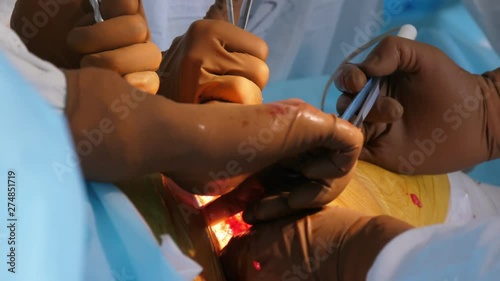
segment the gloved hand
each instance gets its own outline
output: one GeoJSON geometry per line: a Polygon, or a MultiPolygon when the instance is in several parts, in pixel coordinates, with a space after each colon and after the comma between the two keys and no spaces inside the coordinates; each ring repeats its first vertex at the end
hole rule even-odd
{"type": "Polygon", "coordinates": [[[445,173],[463,169],[488,160],[500,157],[500,107],[499,88],[500,72],[497,71],[480,76],[471,74],[458,66],[440,50],[428,45],[397,37],[388,37],[377,46],[362,64],[357,65],[351,64],[343,65],[336,74],[336,85],[344,94],[338,101],[338,110],[341,114],[353,99],[355,93],[359,92],[365,84],[368,77],[387,77],[381,89],[381,94],[364,124],[365,142],[361,158],[392,171],[404,174],[434,174],[445,173]]]}
{"type": "Polygon", "coordinates": [[[258,37],[224,21],[208,20],[194,22],[184,35],[175,39],[169,50],[165,53],[159,72],[161,82],[159,94],[177,102],[188,103],[204,103],[214,101],[220,101],[249,104],[259,104],[263,101],[261,92],[267,83],[269,76],[269,70],[265,62],[268,54],[268,49],[266,43],[258,37]]]}
{"type": "Polygon", "coordinates": [[[215,224],[244,210],[243,217],[245,222],[251,224],[283,218],[309,210],[323,207],[331,202],[340,195],[351,180],[350,172],[344,175],[336,173],[328,173],[327,171],[343,170],[348,172],[351,168],[350,163],[345,166],[341,166],[337,163],[324,159],[322,165],[316,166],[316,171],[301,171],[300,168],[316,157],[321,157],[326,151],[321,149],[311,151],[302,157],[284,160],[249,178],[232,191],[218,198],[204,207],[203,211],[210,224],[215,224]],[[313,173],[319,174],[323,170],[322,177],[312,176],[313,173]]]}
{"type": "Polygon", "coordinates": [[[113,72],[90,68],[86,68],[79,71],[66,71],[69,89],[66,112],[85,176],[90,180],[105,181],[117,181],[155,172],[163,172],[178,184],[192,193],[214,195],[224,194],[253,174],[283,159],[308,156],[309,160],[296,168],[312,179],[320,179],[331,176],[343,181],[350,177],[361,148],[362,136],[360,131],[344,121],[322,112],[303,102],[294,100],[264,105],[241,105],[221,103],[205,105],[178,104],[159,96],[148,95],[132,88],[113,72]],[[322,155],[309,156],[310,152],[319,149],[324,151],[322,155]]]}
{"type": "Polygon", "coordinates": [[[25,41],[30,51],[60,67],[72,69],[82,67],[96,66],[116,71],[122,75],[134,86],[151,93],[156,93],[159,86],[159,78],[155,72],[161,61],[161,52],[152,42],[141,1],[103,0],[101,6],[101,12],[105,21],[100,23],[94,23],[93,11],[88,0],[72,0],[65,4],[60,4],[56,1],[38,5],[46,5],[44,10],[30,1],[18,0],[11,21],[12,27],[25,41]],[[47,24],[43,26],[30,38],[26,32],[26,18],[31,19],[41,11],[53,11],[53,15],[47,19],[47,24]]]}
{"type": "Polygon", "coordinates": [[[30,52],[43,59],[50,62],[59,67],[63,68],[72,69],[79,68],[82,56],[70,49],[67,43],[67,36],[70,31],[77,26],[77,22],[82,18],[87,15],[91,18],[92,9],[88,0],[77,0],[61,1],[63,4],[57,1],[45,1],[17,0],[12,14],[10,24],[12,29],[16,32],[26,45],[30,52]]]}
{"type": "Polygon", "coordinates": [[[161,62],[161,52],[157,46],[151,42],[151,37],[141,1],[103,0],[101,6],[101,12],[105,22],[94,23],[93,13],[85,15],[79,23],[83,27],[78,27],[70,31],[67,38],[68,46],[77,53],[83,55],[81,62],[81,67],[99,67],[115,71],[124,76],[130,84],[144,91],[154,94],[159,90],[159,78],[156,72],[161,62]]]}
{"type": "Polygon", "coordinates": [[[255,225],[251,228],[249,233],[232,239],[221,254],[221,261],[228,280],[316,280],[347,281],[366,280],[366,276],[377,256],[387,243],[402,233],[413,228],[408,224],[388,216],[368,217],[354,211],[337,207],[327,207],[319,212],[299,217],[292,217],[282,220],[255,225]]]}

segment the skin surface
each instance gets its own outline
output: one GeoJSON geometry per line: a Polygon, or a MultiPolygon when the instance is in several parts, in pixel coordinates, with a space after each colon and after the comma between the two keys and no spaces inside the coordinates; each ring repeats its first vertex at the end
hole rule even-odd
{"type": "Polygon", "coordinates": [[[441,51],[431,46],[402,38],[388,37],[377,46],[364,62],[358,65],[348,64],[342,66],[336,74],[336,86],[345,93],[338,101],[338,112],[343,112],[352,100],[355,93],[359,92],[365,84],[367,77],[387,77],[381,91],[381,96],[364,124],[365,146],[360,158],[392,171],[404,174],[436,174],[450,172],[470,167],[479,163],[500,157],[500,106],[499,85],[500,71],[498,70],[480,76],[471,74],[459,67],[441,51]]]}
{"type": "Polygon", "coordinates": [[[368,271],[380,251],[395,237],[413,227],[401,221],[387,216],[369,217],[348,209],[336,207],[328,207],[318,212],[255,225],[248,234],[237,238],[233,238],[229,244],[221,253],[221,260],[228,280],[347,280],[351,281],[365,280],[368,271]]]}

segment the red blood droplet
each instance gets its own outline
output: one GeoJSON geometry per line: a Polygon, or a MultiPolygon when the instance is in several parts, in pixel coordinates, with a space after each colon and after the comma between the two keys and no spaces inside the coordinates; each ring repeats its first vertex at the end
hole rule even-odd
{"type": "Polygon", "coordinates": [[[240,212],[239,214],[238,214],[227,219],[226,219],[225,223],[229,226],[232,232],[233,237],[239,236],[245,234],[251,227],[251,225],[246,224],[243,220],[240,212]]]}
{"type": "Polygon", "coordinates": [[[260,262],[256,261],[253,261],[253,265],[254,267],[257,271],[261,271],[262,267],[261,269],[261,265],[260,262]]]}
{"type": "Polygon", "coordinates": [[[424,207],[423,206],[422,203],[418,197],[417,195],[413,194],[410,195],[410,196],[412,200],[413,203],[420,208],[424,207]]]}
{"type": "Polygon", "coordinates": [[[284,115],[288,113],[289,109],[284,105],[275,103],[270,103],[272,104],[268,104],[269,108],[269,113],[274,117],[278,116],[279,115],[284,115]]]}

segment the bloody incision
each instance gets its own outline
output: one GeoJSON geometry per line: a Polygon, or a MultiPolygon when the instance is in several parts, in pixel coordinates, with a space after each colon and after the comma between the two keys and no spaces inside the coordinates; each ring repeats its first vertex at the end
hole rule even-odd
{"type": "Polygon", "coordinates": [[[417,195],[413,194],[410,195],[410,196],[412,200],[413,204],[414,204],[420,208],[424,207],[423,206],[421,201],[420,200],[417,195]]]}

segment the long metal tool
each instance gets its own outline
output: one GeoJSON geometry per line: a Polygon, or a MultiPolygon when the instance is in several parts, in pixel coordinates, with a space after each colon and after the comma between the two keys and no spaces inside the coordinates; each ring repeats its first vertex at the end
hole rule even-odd
{"type": "MultiPolygon", "coordinates": [[[[245,0],[243,6],[243,8],[240,14],[239,23],[238,21],[238,26],[243,29],[246,30],[248,24],[250,12],[252,7],[253,1],[254,0],[245,0]]],[[[228,17],[228,21],[233,24],[235,24],[235,16],[234,9],[233,0],[226,0],[226,6],[228,17]]]]}
{"type": "MultiPolygon", "coordinates": [[[[368,115],[380,93],[380,88],[382,84],[382,77],[374,77],[368,80],[365,86],[356,97],[341,117],[341,118],[351,122],[351,123],[357,127],[360,127],[368,115]]],[[[411,25],[405,25],[401,27],[401,28],[397,36],[413,40],[416,38],[417,34],[416,28],[411,25]]]]}
{"type": "Polygon", "coordinates": [[[240,15],[238,26],[246,31],[248,23],[251,9],[252,8],[253,0],[245,0],[245,2],[243,6],[243,8],[240,15]]]}
{"type": "Polygon", "coordinates": [[[235,23],[234,9],[233,0],[226,0],[226,7],[227,11],[228,19],[229,22],[234,25],[235,23]]]}
{"type": "Polygon", "coordinates": [[[105,21],[104,20],[101,14],[100,9],[100,0],[89,0],[94,12],[94,18],[96,22],[96,23],[101,22],[105,21]]]}

